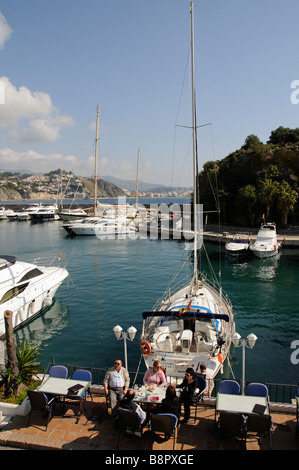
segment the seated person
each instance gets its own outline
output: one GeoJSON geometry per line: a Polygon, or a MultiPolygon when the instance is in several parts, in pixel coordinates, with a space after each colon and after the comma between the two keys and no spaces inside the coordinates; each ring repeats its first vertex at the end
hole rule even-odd
{"type": "Polygon", "coordinates": [[[185,377],[183,381],[180,385],[177,385],[177,388],[181,388],[183,389],[180,395],[180,407],[183,402],[184,406],[184,419],[180,422],[187,423],[190,417],[190,406],[194,404],[196,399],[196,395],[200,392],[199,387],[198,380],[193,368],[187,368],[185,373],[185,377]]]}
{"type": "Polygon", "coordinates": [[[109,396],[111,406],[112,414],[112,418],[115,419],[117,418],[117,408],[119,400],[126,394],[129,387],[130,379],[129,374],[126,368],[122,367],[122,363],[121,359],[116,359],[113,367],[109,368],[106,374],[103,382],[104,386],[105,394],[109,396]]]}
{"type": "Polygon", "coordinates": [[[180,414],[180,406],[178,397],[177,397],[175,388],[173,385],[169,385],[166,390],[165,398],[162,400],[161,404],[157,409],[156,413],[167,413],[174,414],[179,420],[180,414]]]}
{"type": "MultiPolygon", "coordinates": [[[[140,421],[140,430],[135,431],[135,435],[141,437],[142,428],[147,424],[148,420],[147,415],[137,403],[133,402],[133,400],[135,396],[135,391],[131,389],[129,389],[125,397],[122,398],[119,403],[119,408],[125,409],[133,412],[138,414],[140,421]]],[[[133,431],[131,429],[127,428],[127,433],[132,435],[133,431]]]]}
{"type": "Polygon", "coordinates": [[[143,383],[150,386],[153,385],[160,386],[158,385],[165,386],[166,386],[166,378],[164,373],[161,367],[161,365],[160,361],[156,360],[153,363],[153,367],[148,369],[145,374],[143,379],[143,383]]]}

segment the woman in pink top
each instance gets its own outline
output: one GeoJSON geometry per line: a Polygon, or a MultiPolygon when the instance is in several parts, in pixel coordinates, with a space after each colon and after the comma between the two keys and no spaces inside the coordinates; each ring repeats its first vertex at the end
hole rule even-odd
{"type": "Polygon", "coordinates": [[[164,373],[161,368],[161,364],[160,361],[155,360],[153,363],[153,367],[148,369],[145,374],[143,379],[143,383],[149,385],[153,385],[160,386],[158,385],[166,386],[166,378],[164,373]]]}

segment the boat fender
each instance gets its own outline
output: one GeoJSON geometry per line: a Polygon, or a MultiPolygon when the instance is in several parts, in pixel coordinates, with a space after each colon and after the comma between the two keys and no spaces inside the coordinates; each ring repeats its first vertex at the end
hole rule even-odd
{"type": "Polygon", "coordinates": [[[44,300],[44,304],[46,308],[47,307],[51,306],[52,302],[52,299],[48,296],[46,296],[44,300]]]}
{"type": "Polygon", "coordinates": [[[33,299],[29,305],[31,313],[33,314],[35,309],[35,299],[33,299]]]}
{"type": "Polygon", "coordinates": [[[140,341],[140,344],[139,342],[141,349],[141,351],[143,355],[149,355],[151,352],[151,347],[149,342],[145,341],[140,341]]]}

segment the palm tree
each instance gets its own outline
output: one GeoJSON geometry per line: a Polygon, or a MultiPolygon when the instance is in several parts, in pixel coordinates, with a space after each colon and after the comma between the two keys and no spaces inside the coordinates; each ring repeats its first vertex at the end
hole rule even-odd
{"type": "Polygon", "coordinates": [[[279,189],[279,184],[275,181],[274,181],[270,178],[265,178],[259,182],[260,190],[260,198],[261,202],[265,202],[266,204],[266,221],[268,221],[269,217],[270,209],[273,204],[274,198],[276,195],[279,189]]]}
{"type": "Polygon", "coordinates": [[[287,219],[289,212],[294,210],[298,197],[298,192],[291,188],[291,186],[285,181],[283,181],[279,187],[277,195],[278,197],[278,202],[277,204],[278,208],[282,213],[282,220],[283,224],[287,225],[287,219]]]}

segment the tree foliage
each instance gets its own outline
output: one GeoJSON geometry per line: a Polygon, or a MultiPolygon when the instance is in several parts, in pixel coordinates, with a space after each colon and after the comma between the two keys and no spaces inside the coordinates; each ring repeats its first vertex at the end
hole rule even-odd
{"type": "Polygon", "coordinates": [[[259,225],[263,217],[268,221],[274,221],[278,224],[285,225],[289,223],[299,224],[299,209],[298,205],[299,189],[299,128],[293,129],[280,127],[271,133],[268,143],[264,145],[258,137],[252,134],[247,137],[242,147],[221,160],[216,162],[208,162],[204,165],[204,169],[199,175],[200,201],[203,205],[204,211],[209,212],[209,222],[216,222],[216,216],[211,212],[217,208],[217,200],[220,204],[221,216],[221,222],[225,224],[248,226],[254,226],[259,225]],[[219,196],[215,197],[216,189],[219,196]]]}

